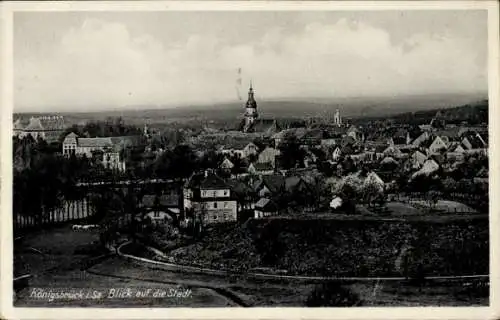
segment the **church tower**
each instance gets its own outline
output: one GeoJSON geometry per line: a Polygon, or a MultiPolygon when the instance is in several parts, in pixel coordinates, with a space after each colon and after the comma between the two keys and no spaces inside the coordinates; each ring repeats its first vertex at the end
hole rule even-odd
{"type": "Polygon", "coordinates": [[[340,127],[342,124],[342,120],[341,118],[339,109],[337,109],[334,116],[334,124],[340,127]]]}
{"type": "Polygon", "coordinates": [[[251,81],[250,83],[250,87],[248,93],[248,98],[245,107],[245,115],[244,113],[245,121],[245,131],[248,131],[257,118],[258,117],[257,108],[257,104],[254,98],[254,93],[251,81]]]}

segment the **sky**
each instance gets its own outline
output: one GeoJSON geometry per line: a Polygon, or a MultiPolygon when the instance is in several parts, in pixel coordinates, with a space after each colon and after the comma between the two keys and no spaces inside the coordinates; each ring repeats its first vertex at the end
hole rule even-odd
{"type": "Polygon", "coordinates": [[[387,96],[445,93],[487,93],[487,11],[417,11],[406,11],[275,11],[251,12],[237,11],[171,12],[15,12],[14,19],[14,108],[17,112],[117,109],[133,106],[166,108],[194,104],[210,104],[235,101],[245,97],[249,82],[253,82],[257,100],[387,96]]]}

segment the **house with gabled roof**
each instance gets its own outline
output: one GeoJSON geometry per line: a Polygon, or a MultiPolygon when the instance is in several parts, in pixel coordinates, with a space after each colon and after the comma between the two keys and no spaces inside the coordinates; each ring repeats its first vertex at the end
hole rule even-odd
{"type": "Polygon", "coordinates": [[[222,162],[219,167],[221,170],[228,171],[230,172],[234,167],[234,165],[226,156],[222,162]]]}
{"type": "Polygon", "coordinates": [[[279,150],[271,147],[266,147],[263,151],[259,153],[257,161],[259,163],[272,163],[274,167],[274,165],[276,161],[276,157],[280,155],[281,153],[279,150]]]}
{"type": "Polygon", "coordinates": [[[342,154],[341,148],[338,146],[337,146],[332,153],[332,157],[331,157],[333,161],[338,161],[342,154]]]}
{"type": "Polygon", "coordinates": [[[403,154],[400,149],[393,145],[389,145],[384,149],[383,154],[386,158],[387,157],[389,156],[394,158],[399,159],[403,157],[403,154]]]}
{"type": "Polygon", "coordinates": [[[352,125],[351,125],[348,130],[347,129],[346,135],[353,138],[356,141],[361,139],[361,132],[356,126],[352,125]]]}
{"type": "Polygon", "coordinates": [[[231,185],[222,178],[211,172],[206,171],[204,174],[197,173],[192,175],[185,184],[183,194],[184,202],[184,209],[186,213],[199,218],[203,224],[214,224],[228,222],[233,222],[237,220],[237,212],[238,206],[236,198],[232,193],[231,185]]]}
{"type": "Polygon", "coordinates": [[[422,175],[429,176],[431,175],[440,169],[440,165],[433,159],[427,159],[424,163],[421,169],[416,172],[412,174],[411,178],[413,179],[417,177],[422,175]]]}
{"type": "Polygon", "coordinates": [[[31,135],[35,139],[40,138],[46,140],[48,143],[58,141],[60,137],[63,133],[66,127],[65,128],[64,118],[61,116],[41,116],[39,117],[31,117],[28,124],[25,126],[23,126],[21,119],[17,119],[14,125],[14,134],[21,138],[31,135]]]}
{"type": "Polygon", "coordinates": [[[254,175],[270,175],[274,174],[275,170],[275,169],[274,165],[270,162],[261,163],[257,162],[253,162],[255,163],[250,163],[247,170],[248,173],[254,175]]]}
{"type": "Polygon", "coordinates": [[[257,219],[263,218],[271,216],[276,216],[278,213],[278,206],[272,199],[264,198],[260,198],[255,205],[254,218],[257,219]]]}
{"type": "Polygon", "coordinates": [[[238,205],[238,213],[245,210],[253,210],[255,204],[256,194],[251,186],[237,179],[231,179],[226,182],[230,185],[233,196],[237,201],[238,205]]]}
{"type": "Polygon", "coordinates": [[[275,175],[264,175],[260,177],[260,179],[254,182],[254,190],[259,197],[268,197],[275,198],[279,197],[283,195],[285,191],[285,177],[281,175],[273,174],[275,175]]]}
{"type": "Polygon", "coordinates": [[[88,158],[92,158],[97,153],[102,153],[102,164],[106,167],[123,171],[125,170],[125,161],[120,156],[120,151],[126,148],[141,144],[140,137],[136,136],[106,137],[96,137],[92,138],[80,137],[75,133],[71,131],[65,138],[62,144],[62,151],[63,155],[68,156],[72,155],[81,156],[85,155],[88,158]]]}
{"type": "Polygon", "coordinates": [[[448,146],[447,139],[436,135],[430,144],[427,148],[428,150],[428,154],[435,154],[439,153],[448,149],[448,146]]]}
{"type": "Polygon", "coordinates": [[[429,132],[425,131],[416,138],[413,140],[412,145],[414,145],[416,147],[421,147],[423,143],[429,140],[430,136],[429,132]]]}
{"type": "Polygon", "coordinates": [[[470,134],[465,134],[463,137],[461,142],[464,147],[468,153],[473,153],[486,152],[487,147],[488,147],[486,143],[478,133],[474,133],[470,134]]]}

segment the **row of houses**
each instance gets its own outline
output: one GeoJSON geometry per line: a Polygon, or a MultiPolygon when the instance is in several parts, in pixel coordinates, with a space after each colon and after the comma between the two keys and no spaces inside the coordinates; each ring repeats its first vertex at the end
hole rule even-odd
{"type": "MultiPolygon", "coordinates": [[[[186,182],[183,189],[183,206],[187,216],[198,217],[206,224],[212,224],[236,221],[241,218],[246,218],[250,217],[261,218],[273,215],[286,208],[283,204],[286,195],[301,193],[308,196],[313,192],[315,181],[313,176],[296,174],[288,176],[278,174],[266,175],[245,180],[237,179],[224,179],[213,172],[194,173],[186,182]]],[[[312,202],[309,207],[313,208],[312,202]]]]}

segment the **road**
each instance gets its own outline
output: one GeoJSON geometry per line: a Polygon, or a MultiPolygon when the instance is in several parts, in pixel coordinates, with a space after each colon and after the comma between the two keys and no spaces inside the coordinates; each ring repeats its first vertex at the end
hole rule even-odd
{"type": "MultiPolygon", "coordinates": [[[[41,232],[28,236],[17,249],[16,257],[21,258],[33,276],[29,287],[20,291],[15,302],[14,307],[190,307],[232,307],[259,306],[302,307],[316,285],[305,281],[285,281],[269,279],[247,279],[240,276],[217,277],[210,275],[185,272],[176,272],[155,266],[128,260],[117,256],[110,257],[90,266],[81,262],[89,260],[89,255],[83,254],[81,248],[98,239],[98,234],[87,232],[75,232],[68,226],[41,232]],[[99,299],[88,299],[58,300],[50,302],[45,299],[35,299],[31,296],[36,288],[48,290],[57,290],[61,288],[91,290],[102,292],[104,296],[99,299]],[[104,297],[112,289],[127,289],[139,292],[149,289],[167,292],[184,292],[190,289],[190,295],[183,297],[166,296],[161,298],[150,296],[117,299],[104,297]]],[[[369,305],[386,306],[483,306],[488,304],[488,297],[472,297],[464,295],[462,283],[438,283],[430,284],[421,291],[398,281],[373,281],[354,281],[344,285],[359,293],[360,297],[369,305]]]]}
{"type": "Polygon", "coordinates": [[[112,258],[107,259],[90,268],[82,270],[83,262],[89,259],[89,255],[75,254],[75,248],[85,245],[98,239],[98,235],[88,232],[75,232],[68,226],[27,236],[17,248],[16,257],[23,262],[27,269],[32,275],[29,286],[18,292],[14,305],[18,307],[139,307],[217,307],[231,306],[235,307],[242,306],[238,300],[234,300],[232,296],[204,285],[179,281],[177,276],[164,274],[153,277],[144,277],[140,271],[126,266],[120,259],[112,258]],[[97,291],[103,293],[102,299],[66,299],[49,302],[47,298],[39,299],[35,298],[36,292],[45,291],[59,292],[80,289],[97,291]],[[166,297],[154,297],[150,294],[144,297],[124,298],[108,298],[110,289],[128,289],[143,292],[149,288],[168,293],[166,297]],[[180,296],[180,293],[189,293],[185,296],[180,296]]]}

